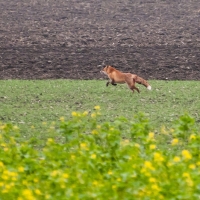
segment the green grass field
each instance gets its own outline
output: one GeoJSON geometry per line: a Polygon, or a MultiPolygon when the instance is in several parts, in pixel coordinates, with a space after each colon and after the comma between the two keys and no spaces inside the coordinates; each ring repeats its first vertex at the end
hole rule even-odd
{"type": "Polygon", "coordinates": [[[141,93],[132,94],[126,86],[122,85],[106,87],[104,81],[47,80],[37,81],[8,80],[1,81],[0,98],[1,103],[0,110],[0,163],[0,199],[4,200],[11,199],[23,200],[28,199],[37,200],[52,199],[138,199],[144,200],[149,199],[199,199],[200,195],[199,182],[200,169],[199,148],[200,142],[199,127],[199,112],[200,108],[198,87],[200,82],[190,81],[149,81],[154,89],[150,92],[140,85],[141,93]],[[118,116],[125,116],[119,119],[115,120],[118,116]]]}
{"type": "Polygon", "coordinates": [[[187,113],[196,119],[197,125],[200,120],[199,112],[200,108],[199,94],[200,82],[196,81],[149,81],[152,86],[152,91],[147,90],[144,86],[138,85],[141,91],[140,95],[136,92],[133,94],[126,85],[119,85],[106,87],[106,81],[92,80],[1,80],[0,83],[0,121],[3,123],[11,123],[18,126],[22,135],[21,138],[25,139],[34,136],[36,136],[41,139],[45,139],[50,136],[53,137],[56,133],[51,131],[51,124],[56,124],[59,120],[60,117],[64,117],[66,120],[70,118],[72,111],[85,111],[92,112],[95,105],[99,105],[101,108],[101,115],[100,120],[105,121],[112,121],[119,116],[123,116],[129,119],[133,119],[135,114],[139,112],[145,113],[149,119],[152,125],[156,129],[160,128],[162,125],[169,126],[182,114],[187,113]],[[50,127],[48,132],[44,131],[43,135],[37,135],[37,133],[47,129],[47,127],[50,127]]]}

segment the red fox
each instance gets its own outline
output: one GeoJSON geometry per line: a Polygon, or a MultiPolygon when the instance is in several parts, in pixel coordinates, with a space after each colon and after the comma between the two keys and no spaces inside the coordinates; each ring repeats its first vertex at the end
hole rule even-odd
{"type": "Polygon", "coordinates": [[[107,87],[110,83],[111,84],[115,86],[119,83],[121,84],[126,83],[130,89],[131,89],[133,93],[135,89],[139,93],[140,93],[139,89],[135,86],[135,83],[141,84],[145,86],[147,89],[151,90],[151,86],[150,85],[147,81],[140,77],[135,74],[127,73],[123,73],[120,71],[109,65],[107,66],[105,66],[100,72],[108,76],[109,80],[106,85],[107,87]]]}

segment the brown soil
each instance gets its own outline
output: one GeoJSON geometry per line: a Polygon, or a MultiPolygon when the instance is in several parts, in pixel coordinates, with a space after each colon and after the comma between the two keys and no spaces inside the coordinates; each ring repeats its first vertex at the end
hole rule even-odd
{"type": "Polygon", "coordinates": [[[199,0],[110,0],[103,1],[98,0],[1,0],[0,5],[0,79],[54,79],[58,78],[77,79],[97,79],[104,78],[99,72],[103,64],[112,64],[118,66],[118,69],[128,72],[136,73],[141,76],[147,79],[190,80],[200,80],[200,5],[199,0]]]}

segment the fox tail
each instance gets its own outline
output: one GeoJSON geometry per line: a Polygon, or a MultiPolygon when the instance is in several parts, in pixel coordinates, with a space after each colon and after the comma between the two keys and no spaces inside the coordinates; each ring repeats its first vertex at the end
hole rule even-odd
{"type": "Polygon", "coordinates": [[[144,79],[138,76],[137,77],[136,75],[135,80],[136,83],[144,85],[148,90],[151,90],[152,88],[150,84],[144,79]]]}

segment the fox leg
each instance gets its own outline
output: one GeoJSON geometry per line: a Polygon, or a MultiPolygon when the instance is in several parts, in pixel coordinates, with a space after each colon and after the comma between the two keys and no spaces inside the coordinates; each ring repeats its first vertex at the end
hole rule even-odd
{"type": "Polygon", "coordinates": [[[127,81],[127,84],[134,94],[134,90],[137,90],[138,93],[140,93],[139,89],[135,86],[135,80],[134,78],[132,83],[128,83],[127,81]]]}
{"type": "Polygon", "coordinates": [[[111,82],[112,85],[116,86],[117,84],[115,82],[111,82]]]}
{"type": "Polygon", "coordinates": [[[133,91],[134,94],[134,90],[137,90],[138,93],[140,93],[139,89],[137,87],[133,86],[130,86],[132,87],[128,87],[133,91]]]}
{"type": "Polygon", "coordinates": [[[112,79],[106,83],[106,87],[107,86],[110,84],[114,85],[114,86],[118,85],[113,81],[115,80],[112,79]]]}
{"type": "Polygon", "coordinates": [[[135,88],[139,94],[140,92],[138,88],[134,86],[134,90],[135,88]]]}
{"type": "Polygon", "coordinates": [[[136,90],[137,90],[138,93],[140,93],[139,89],[135,86],[136,81],[137,80],[133,79],[133,86],[132,87],[136,90]]]}

